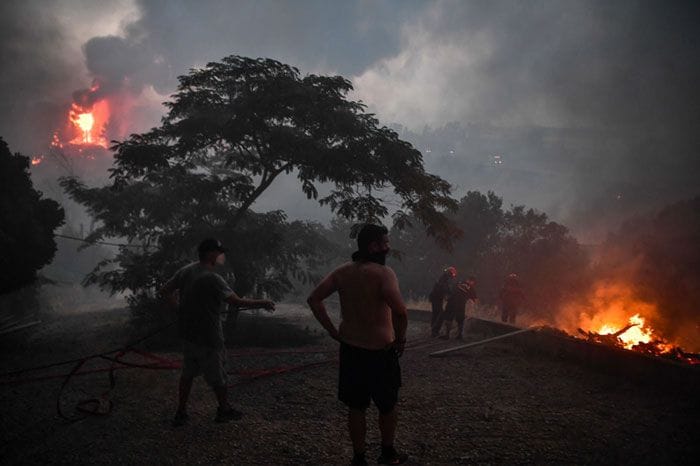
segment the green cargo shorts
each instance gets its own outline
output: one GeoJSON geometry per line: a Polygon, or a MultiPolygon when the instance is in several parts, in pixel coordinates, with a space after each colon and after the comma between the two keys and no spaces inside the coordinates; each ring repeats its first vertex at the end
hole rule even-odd
{"type": "Polygon", "coordinates": [[[225,368],[225,349],[217,349],[196,344],[185,340],[183,343],[183,354],[182,377],[193,378],[202,374],[206,382],[213,387],[219,387],[227,385],[227,374],[225,368]]]}

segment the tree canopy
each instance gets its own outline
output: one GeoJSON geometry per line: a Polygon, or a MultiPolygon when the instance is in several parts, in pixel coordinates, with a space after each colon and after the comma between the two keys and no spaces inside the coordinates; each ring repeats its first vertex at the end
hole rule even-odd
{"type": "Polygon", "coordinates": [[[327,243],[315,225],[304,222],[287,222],[284,212],[255,212],[250,208],[279,175],[295,175],[304,194],[344,218],[357,221],[379,221],[390,215],[385,198],[389,193],[400,205],[392,214],[395,225],[405,226],[409,218],[423,225],[428,233],[447,245],[459,234],[444,212],[455,207],[448,182],[424,171],[421,153],[366,111],[362,103],[346,99],[352,83],[340,76],[301,75],[297,69],[273,60],[230,56],[180,77],[178,89],[166,105],[169,110],[159,127],[116,143],[110,185],[101,187],[87,187],[78,178],[63,178],[62,184],[72,198],[86,206],[99,225],[88,240],[110,237],[125,237],[140,248],[124,247],[113,261],[102,262],[87,279],[115,291],[130,290],[137,294],[146,292],[170,274],[203,236],[218,236],[233,249],[230,254],[239,292],[265,292],[276,298],[290,289],[289,275],[303,274],[307,263],[321,257],[327,243]],[[327,195],[319,195],[320,184],[332,187],[327,195]]]}
{"type": "Polygon", "coordinates": [[[0,136],[0,294],[11,292],[32,283],[36,278],[36,272],[51,261],[56,251],[56,244],[54,238],[54,230],[64,222],[64,211],[55,201],[42,198],[42,194],[33,187],[29,171],[30,162],[29,158],[18,153],[12,154],[6,142],[0,136]]]}

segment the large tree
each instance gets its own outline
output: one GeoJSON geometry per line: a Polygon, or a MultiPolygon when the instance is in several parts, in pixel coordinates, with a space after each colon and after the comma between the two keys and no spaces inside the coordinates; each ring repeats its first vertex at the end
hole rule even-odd
{"type": "Polygon", "coordinates": [[[64,222],[64,210],[55,201],[42,198],[42,194],[33,187],[29,171],[30,162],[29,158],[18,153],[12,154],[6,142],[0,137],[0,294],[11,292],[32,283],[36,278],[36,271],[51,261],[56,251],[56,244],[54,238],[54,230],[64,222]]]}
{"type": "Polygon", "coordinates": [[[301,75],[297,69],[273,60],[230,56],[181,77],[161,126],[113,145],[115,157],[110,186],[88,187],[76,178],[63,179],[62,185],[74,199],[86,206],[99,225],[88,240],[122,236],[141,248],[124,247],[114,260],[100,264],[87,279],[115,291],[129,290],[137,295],[146,294],[181,263],[201,237],[215,234],[234,249],[230,254],[239,292],[265,293],[278,298],[292,286],[287,277],[303,273],[309,260],[318,259],[325,243],[316,226],[303,222],[287,223],[283,212],[254,212],[251,208],[267,188],[281,175],[297,176],[301,191],[340,216],[355,221],[378,221],[390,215],[385,196],[400,205],[392,214],[395,224],[404,225],[409,216],[426,227],[427,232],[447,244],[457,233],[443,212],[456,206],[447,182],[424,171],[421,153],[366,111],[362,103],[346,99],[352,83],[340,76],[301,75]],[[328,195],[319,197],[320,184],[331,187],[328,195]]]}

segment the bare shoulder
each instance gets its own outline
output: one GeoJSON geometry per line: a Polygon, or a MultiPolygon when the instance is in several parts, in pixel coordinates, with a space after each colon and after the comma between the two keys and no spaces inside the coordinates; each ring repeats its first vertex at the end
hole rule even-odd
{"type": "Polygon", "coordinates": [[[327,275],[326,278],[327,279],[335,281],[339,277],[341,277],[345,275],[353,268],[354,264],[353,262],[346,262],[338,266],[327,275]]]}
{"type": "Polygon", "coordinates": [[[398,281],[397,277],[394,271],[391,267],[387,266],[382,266],[383,272],[385,279],[389,281],[394,282],[398,281]]]}
{"type": "Polygon", "coordinates": [[[347,271],[355,267],[355,263],[353,262],[348,261],[340,265],[333,270],[329,275],[335,275],[342,274],[347,271]]]}
{"type": "Polygon", "coordinates": [[[367,266],[371,268],[373,274],[375,274],[380,277],[381,277],[382,281],[388,282],[392,282],[397,280],[396,275],[392,268],[388,266],[375,263],[367,263],[367,266]]]}
{"type": "Polygon", "coordinates": [[[348,262],[345,262],[336,267],[337,268],[333,271],[338,271],[348,269],[354,267],[356,263],[351,261],[346,261],[348,262]]]}

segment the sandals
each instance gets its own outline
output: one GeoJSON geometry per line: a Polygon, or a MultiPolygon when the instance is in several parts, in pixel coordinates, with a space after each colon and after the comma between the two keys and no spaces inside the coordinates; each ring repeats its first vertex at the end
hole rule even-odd
{"type": "Polygon", "coordinates": [[[377,464],[397,465],[405,463],[409,458],[408,454],[402,453],[397,452],[393,447],[388,448],[382,447],[382,453],[377,459],[377,464]]]}
{"type": "Polygon", "coordinates": [[[223,409],[218,407],[215,422],[220,423],[228,422],[234,420],[238,420],[242,418],[243,413],[231,407],[228,407],[223,409]]]}
{"type": "Polygon", "coordinates": [[[177,411],[171,423],[173,427],[179,427],[185,424],[186,424],[189,419],[189,417],[187,413],[183,411],[177,411]]]}

